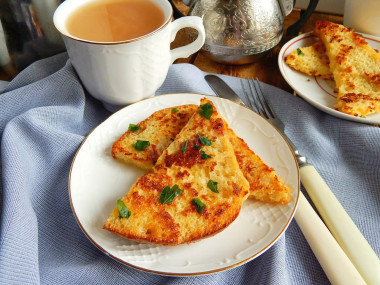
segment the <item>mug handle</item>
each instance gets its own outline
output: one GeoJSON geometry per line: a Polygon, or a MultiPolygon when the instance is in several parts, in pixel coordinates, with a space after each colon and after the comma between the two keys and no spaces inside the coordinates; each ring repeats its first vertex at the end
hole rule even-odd
{"type": "Polygon", "coordinates": [[[171,23],[172,27],[171,34],[171,41],[173,41],[178,31],[184,28],[193,28],[198,31],[198,35],[196,39],[192,42],[184,46],[179,47],[171,50],[171,63],[173,63],[176,59],[181,58],[186,58],[201,49],[205,41],[205,30],[203,24],[203,22],[201,18],[197,16],[187,16],[178,19],[172,22],[171,23]]]}

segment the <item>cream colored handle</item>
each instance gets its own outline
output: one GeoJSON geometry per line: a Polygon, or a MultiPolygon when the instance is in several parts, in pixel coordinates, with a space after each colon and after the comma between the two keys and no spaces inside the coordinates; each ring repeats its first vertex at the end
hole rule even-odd
{"type": "Polygon", "coordinates": [[[353,284],[366,284],[355,267],[348,258],[317,214],[301,192],[297,210],[295,214],[295,219],[302,232],[323,269],[329,280],[332,284],[340,284],[344,285],[353,284]]]}
{"type": "Polygon", "coordinates": [[[376,285],[380,284],[380,261],[378,257],[347,213],[331,191],[328,186],[316,170],[313,165],[305,165],[300,168],[301,182],[305,188],[310,197],[322,218],[330,231],[363,278],[368,284],[376,285]]]}

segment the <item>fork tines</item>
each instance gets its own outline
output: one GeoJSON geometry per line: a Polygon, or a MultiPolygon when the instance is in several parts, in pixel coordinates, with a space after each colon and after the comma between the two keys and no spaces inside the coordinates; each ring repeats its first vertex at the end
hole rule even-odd
{"type": "Polygon", "coordinates": [[[260,82],[256,77],[256,81],[253,78],[249,78],[248,80],[247,78],[250,95],[250,97],[244,85],[244,83],[242,79],[241,78],[241,83],[244,95],[245,95],[248,103],[250,107],[256,109],[259,114],[267,118],[274,118],[275,114],[264,94],[261,87],[260,82]],[[253,102],[254,102],[254,107],[250,99],[251,97],[253,102]]]}

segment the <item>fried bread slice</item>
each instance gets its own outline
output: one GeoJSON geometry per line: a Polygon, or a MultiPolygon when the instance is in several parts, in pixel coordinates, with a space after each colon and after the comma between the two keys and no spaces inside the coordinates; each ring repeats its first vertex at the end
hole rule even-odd
{"type": "Polygon", "coordinates": [[[337,90],[338,90],[336,109],[345,113],[356,116],[364,116],[375,113],[380,112],[380,54],[370,47],[362,36],[356,34],[353,30],[337,24],[326,21],[317,21],[315,27],[314,32],[321,40],[325,46],[330,63],[330,70],[332,71],[337,90]]]}
{"type": "Polygon", "coordinates": [[[319,40],[311,46],[298,48],[289,53],[285,59],[285,63],[290,67],[297,71],[304,73],[310,76],[316,76],[325,79],[333,79],[333,76],[330,70],[329,63],[329,59],[326,53],[325,45],[319,40]]]}
{"type": "Polygon", "coordinates": [[[116,159],[127,163],[131,163],[147,171],[151,171],[154,164],[162,153],[173,140],[180,131],[187,123],[198,107],[196,104],[188,104],[170,108],[163,109],[155,112],[145,120],[129,128],[113,145],[111,151],[111,155],[116,159]],[[143,150],[136,150],[134,146],[136,144],[137,140],[148,141],[150,145],[143,150]]]}
{"type": "MultiPolygon", "coordinates": [[[[114,144],[111,151],[114,158],[124,162],[132,163],[143,168],[148,171],[153,171],[153,167],[156,160],[155,156],[160,155],[173,140],[185,124],[185,119],[191,117],[198,107],[197,105],[185,105],[160,110],[154,113],[149,117],[137,125],[142,128],[134,133],[128,131],[119,138],[114,144]],[[139,153],[132,148],[137,139],[149,141],[154,136],[154,140],[146,150],[139,153]],[[156,141],[160,142],[161,148],[154,146],[156,141]],[[177,114],[172,114],[173,110],[178,110],[177,114]],[[180,114],[181,119],[176,118],[180,114]],[[154,157],[151,153],[155,153],[154,157]]],[[[227,135],[233,147],[239,166],[250,185],[250,197],[263,202],[286,204],[291,200],[290,191],[291,189],[285,185],[282,179],[275,173],[274,169],[265,164],[261,158],[256,153],[250,149],[243,139],[239,138],[231,128],[227,127],[227,135]]]]}
{"type": "Polygon", "coordinates": [[[249,147],[244,140],[237,136],[231,128],[228,128],[228,133],[229,139],[233,147],[239,166],[250,185],[250,195],[249,197],[262,202],[284,204],[290,202],[291,198],[290,192],[291,190],[277,174],[274,169],[265,164],[261,158],[253,151],[249,147]]]}
{"type": "Polygon", "coordinates": [[[139,178],[122,200],[123,206],[121,212],[117,206],[104,224],[104,228],[123,237],[139,241],[167,245],[175,245],[191,242],[211,236],[223,230],[235,220],[241,209],[242,204],[249,194],[249,184],[241,172],[232,147],[227,135],[227,127],[211,101],[203,98],[199,108],[178,134],[174,140],[158,159],[154,167],[154,172],[146,174],[139,178]],[[130,211],[128,215],[123,215],[125,211],[130,211]]]}

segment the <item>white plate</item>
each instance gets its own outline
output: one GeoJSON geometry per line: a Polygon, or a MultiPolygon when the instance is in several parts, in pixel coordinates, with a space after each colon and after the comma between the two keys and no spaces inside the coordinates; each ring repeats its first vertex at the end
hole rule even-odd
{"type": "MultiPolygon", "coordinates": [[[[322,78],[308,76],[292,69],[285,64],[285,58],[290,52],[298,48],[312,45],[318,38],[312,35],[312,33],[306,33],[294,38],[285,44],[280,51],[278,61],[280,71],[287,83],[305,100],[319,109],[334,116],[344,119],[363,123],[376,124],[380,124],[380,113],[367,116],[366,118],[357,117],[343,113],[334,109],[334,106],[336,102],[336,95],[334,91],[335,84],[334,81],[320,79],[322,78]]],[[[370,46],[375,49],[380,49],[380,38],[370,35],[362,34],[370,46]]]]}
{"type": "Polygon", "coordinates": [[[83,142],[76,154],[71,167],[69,182],[69,192],[72,209],[80,227],[94,245],[111,257],[129,266],[146,271],[166,275],[186,276],[212,273],[235,267],[255,258],[270,248],[284,232],[294,215],[299,195],[299,173],[295,158],[289,146],[277,130],[264,119],[254,112],[231,101],[213,96],[187,94],[170,94],[153,97],[128,106],[115,113],[93,130],[83,142]],[[159,109],[186,104],[199,104],[201,98],[206,96],[214,102],[218,110],[230,125],[267,164],[275,169],[278,174],[292,189],[292,201],[286,205],[273,205],[250,200],[244,202],[240,215],[227,229],[212,237],[194,243],[175,246],[162,246],[140,243],[123,239],[101,228],[114,207],[117,199],[123,196],[143,172],[135,167],[118,162],[111,157],[110,150],[113,142],[128,129],[130,123],[138,123],[159,109]]]}

